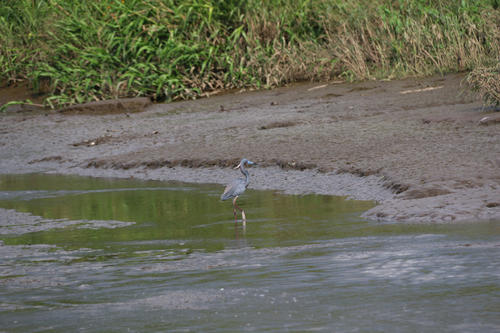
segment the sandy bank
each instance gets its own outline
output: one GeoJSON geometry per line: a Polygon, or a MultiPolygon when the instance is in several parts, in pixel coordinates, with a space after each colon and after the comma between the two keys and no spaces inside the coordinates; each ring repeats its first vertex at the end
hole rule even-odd
{"type": "Polygon", "coordinates": [[[364,214],[370,219],[410,222],[435,222],[500,220],[500,125],[498,112],[484,108],[471,97],[460,93],[462,75],[385,82],[366,82],[355,84],[301,84],[269,91],[230,94],[201,100],[148,106],[142,112],[112,113],[101,112],[94,114],[88,107],[62,113],[50,111],[13,111],[0,115],[0,169],[2,173],[41,172],[69,173],[96,176],[130,177],[223,184],[236,175],[227,168],[243,157],[257,161],[259,166],[251,169],[252,188],[281,190],[290,193],[313,193],[343,195],[358,199],[376,200],[380,205],[364,214]]]}

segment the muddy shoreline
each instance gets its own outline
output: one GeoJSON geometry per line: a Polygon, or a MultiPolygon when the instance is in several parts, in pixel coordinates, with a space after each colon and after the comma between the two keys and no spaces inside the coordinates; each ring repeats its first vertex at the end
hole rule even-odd
{"type": "MultiPolygon", "coordinates": [[[[166,104],[152,104],[139,100],[81,106],[61,112],[14,108],[0,115],[0,173],[43,172],[86,175],[97,177],[132,177],[136,178],[224,184],[237,175],[230,167],[243,157],[255,160],[260,166],[251,169],[252,181],[250,188],[273,189],[295,194],[312,193],[348,196],[357,199],[378,201],[379,205],[365,213],[366,218],[385,221],[418,222],[444,222],[500,220],[500,113],[484,107],[474,97],[461,93],[462,74],[384,82],[374,81],[351,84],[333,82],[321,84],[300,84],[268,91],[235,93],[198,100],[166,104]]],[[[8,99],[8,92],[2,90],[3,100],[8,99]]]]}

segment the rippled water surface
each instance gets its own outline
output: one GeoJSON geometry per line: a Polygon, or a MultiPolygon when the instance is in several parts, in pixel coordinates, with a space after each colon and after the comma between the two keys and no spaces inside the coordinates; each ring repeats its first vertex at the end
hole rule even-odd
{"type": "Polygon", "coordinates": [[[428,331],[439,332],[500,332],[500,222],[470,223],[455,225],[416,225],[384,224],[366,221],[358,216],[374,204],[327,196],[290,196],[268,191],[248,191],[239,201],[247,215],[246,227],[233,221],[231,202],[219,202],[222,187],[123,180],[109,180],[52,175],[0,176],[0,332],[81,332],[167,331],[172,332],[301,331],[350,332],[428,331]]]}

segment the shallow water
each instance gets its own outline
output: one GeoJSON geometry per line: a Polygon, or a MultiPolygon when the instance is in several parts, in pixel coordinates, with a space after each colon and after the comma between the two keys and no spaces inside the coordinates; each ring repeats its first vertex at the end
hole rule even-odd
{"type": "Polygon", "coordinates": [[[317,195],[293,196],[267,191],[249,191],[239,200],[247,215],[247,226],[233,223],[231,202],[219,202],[222,186],[86,178],[52,175],[24,175],[20,176],[0,176],[0,203],[4,216],[0,226],[0,331],[17,332],[49,332],[198,331],[208,332],[265,331],[387,332],[392,331],[497,332],[500,328],[500,227],[498,222],[451,225],[418,225],[384,224],[366,221],[358,217],[374,203],[317,195]]]}

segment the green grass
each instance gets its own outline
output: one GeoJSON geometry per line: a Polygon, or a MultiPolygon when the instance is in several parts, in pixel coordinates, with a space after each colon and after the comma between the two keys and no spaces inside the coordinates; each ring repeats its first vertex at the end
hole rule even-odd
{"type": "Polygon", "coordinates": [[[26,80],[35,91],[47,91],[50,96],[45,102],[53,107],[96,100],[137,96],[149,96],[156,100],[170,100],[194,98],[216,91],[235,88],[260,88],[279,86],[290,82],[306,80],[327,80],[339,77],[349,80],[392,78],[471,70],[477,67],[496,64],[500,53],[499,16],[497,1],[365,0],[272,0],[268,1],[246,0],[215,1],[203,0],[114,0],[92,1],[57,0],[5,0],[0,3],[0,83],[9,84],[26,80]]]}

